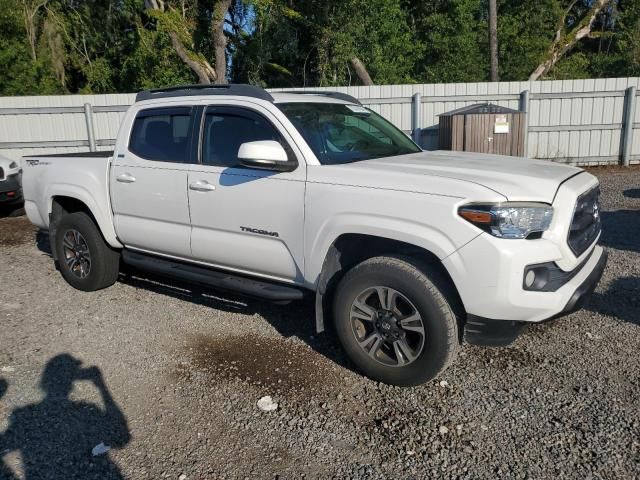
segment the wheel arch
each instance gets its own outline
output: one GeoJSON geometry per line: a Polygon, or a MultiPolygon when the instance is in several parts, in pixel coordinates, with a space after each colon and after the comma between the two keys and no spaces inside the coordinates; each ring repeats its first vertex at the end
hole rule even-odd
{"type": "Polygon", "coordinates": [[[106,198],[107,203],[105,206],[104,201],[97,198],[88,190],[84,187],[79,185],[61,184],[53,184],[47,190],[45,198],[47,199],[48,215],[49,222],[51,222],[51,215],[54,214],[54,205],[67,206],[73,210],[67,210],[68,214],[74,211],[84,211],[90,215],[94,220],[107,244],[114,248],[123,248],[117,237],[110,208],[109,200],[106,198]]]}
{"type": "Polygon", "coordinates": [[[105,220],[95,213],[97,211],[96,207],[92,208],[84,199],[80,199],[77,195],[59,194],[55,194],[50,197],[49,210],[49,230],[50,244],[53,257],[57,262],[55,244],[55,238],[57,225],[61,218],[65,215],[78,212],[84,212],[91,218],[98,228],[106,243],[115,248],[121,248],[122,246],[117,240],[112,224],[106,224],[105,220]]]}
{"type": "Polygon", "coordinates": [[[333,297],[335,287],[346,272],[359,263],[369,258],[388,255],[407,257],[413,261],[417,267],[428,265],[431,269],[435,269],[439,278],[432,280],[451,303],[454,312],[461,322],[466,316],[463,303],[453,280],[446,268],[438,256],[427,248],[387,237],[357,233],[343,233],[335,239],[326,252],[316,284],[316,330],[319,334],[325,330],[325,319],[326,313],[331,311],[329,303],[333,297]]]}

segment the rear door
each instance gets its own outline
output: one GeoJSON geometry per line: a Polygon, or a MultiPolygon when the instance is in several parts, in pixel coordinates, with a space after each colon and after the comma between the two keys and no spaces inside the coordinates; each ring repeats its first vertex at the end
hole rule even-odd
{"type": "Polygon", "coordinates": [[[269,112],[246,107],[220,105],[207,107],[202,121],[200,163],[190,166],[188,192],[192,227],[191,246],[194,259],[226,268],[291,281],[303,281],[303,257],[304,197],[306,175],[305,164],[297,159],[300,154],[284,129],[269,112]],[[292,172],[281,172],[248,168],[239,165],[237,154],[241,143],[260,140],[274,140],[280,142],[293,160],[298,160],[298,167],[292,172]]]}
{"type": "Polygon", "coordinates": [[[197,107],[187,106],[144,108],[138,111],[132,124],[130,137],[127,144],[117,146],[110,174],[110,193],[116,231],[121,242],[128,247],[180,257],[190,257],[190,221],[187,190],[187,181],[190,164],[195,159],[196,143],[193,138],[197,107]]]}

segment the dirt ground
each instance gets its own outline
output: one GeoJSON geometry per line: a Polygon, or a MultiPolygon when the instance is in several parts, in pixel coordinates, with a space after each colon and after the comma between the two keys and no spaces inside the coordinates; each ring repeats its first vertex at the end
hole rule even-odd
{"type": "Polygon", "coordinates": [[[601,180],[604,230],[601,242],[609,251],[609,263],[601,283],[585,309],[557,321],[529,328],[510,348],[464,347],[457,362],[439,379],[417,388],[403,389],[379,384],[357,374],[340,350],[332,334],[315,335],[313,302],[307,301],[282,306],[208,290],[136,272],[123,272],[114,287],[87,294],[70,288],[54,268],[46,236],[36,231],[24,217],[0,218],[0,479],[124,479],[312,478],[609,478],[640,478],[640,188],[640,168],[592,170],[601,180]],[[255,403],[266,394],[279,404],[276,411],[262,412],[255,403]],[[102,442],[112,449],[95,457],[91,450],[102,442]]]}

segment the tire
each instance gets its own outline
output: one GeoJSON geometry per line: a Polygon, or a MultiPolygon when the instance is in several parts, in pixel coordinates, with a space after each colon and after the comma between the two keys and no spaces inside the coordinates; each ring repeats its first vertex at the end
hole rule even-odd
{"type": "Polygon", "coordinates": [[[60,271],[64,279],[76,289],[89,292],[99,290],[112,285],[116,282],[119,273],[120,253],[106,244],[98,228],[90,216],[83,212],[77,212],[63,216],[56,226],[55,237],[55,247],[60,271]],[[77,232],[78,237],[72,232],[77,232]],[[79,254],[73,254],[77,250],[79,254]]]}
{"type": "Polygon", "coordinates": [[[427,264],[421,265],[406,257],[383,256],[371,258],[359,264],[346,273],[338,285],[334,299],[334,320],[337,335],[348,356],[363,373],[371,379],[398,386],[416,386],[437,377],[454,359],[460,346],[457,320],[452,307],[443,293],[436,285],[443,285],[441,276],[437,270],[427,264]],[[383,296],[387,304],[385,309],[383,303],[383,296]]]}

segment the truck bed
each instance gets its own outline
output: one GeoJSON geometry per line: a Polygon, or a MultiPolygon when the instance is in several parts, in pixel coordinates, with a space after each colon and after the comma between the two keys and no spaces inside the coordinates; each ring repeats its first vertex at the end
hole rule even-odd
{"type": "Polygon", "coordinates": [[[26,213],[31,222],[44,229],[49,228],[49,215],[52,211],[52,204],[55,198],[67,197],[83,203],[91,212],[105,236],[112,240],[116,238],[111,216],[109,190],[109,172],[113,151],[102,152],[82,152],[62,154],[34,155],[23,157],[22,163],[23,173],[22,179],[26,213]]]}

